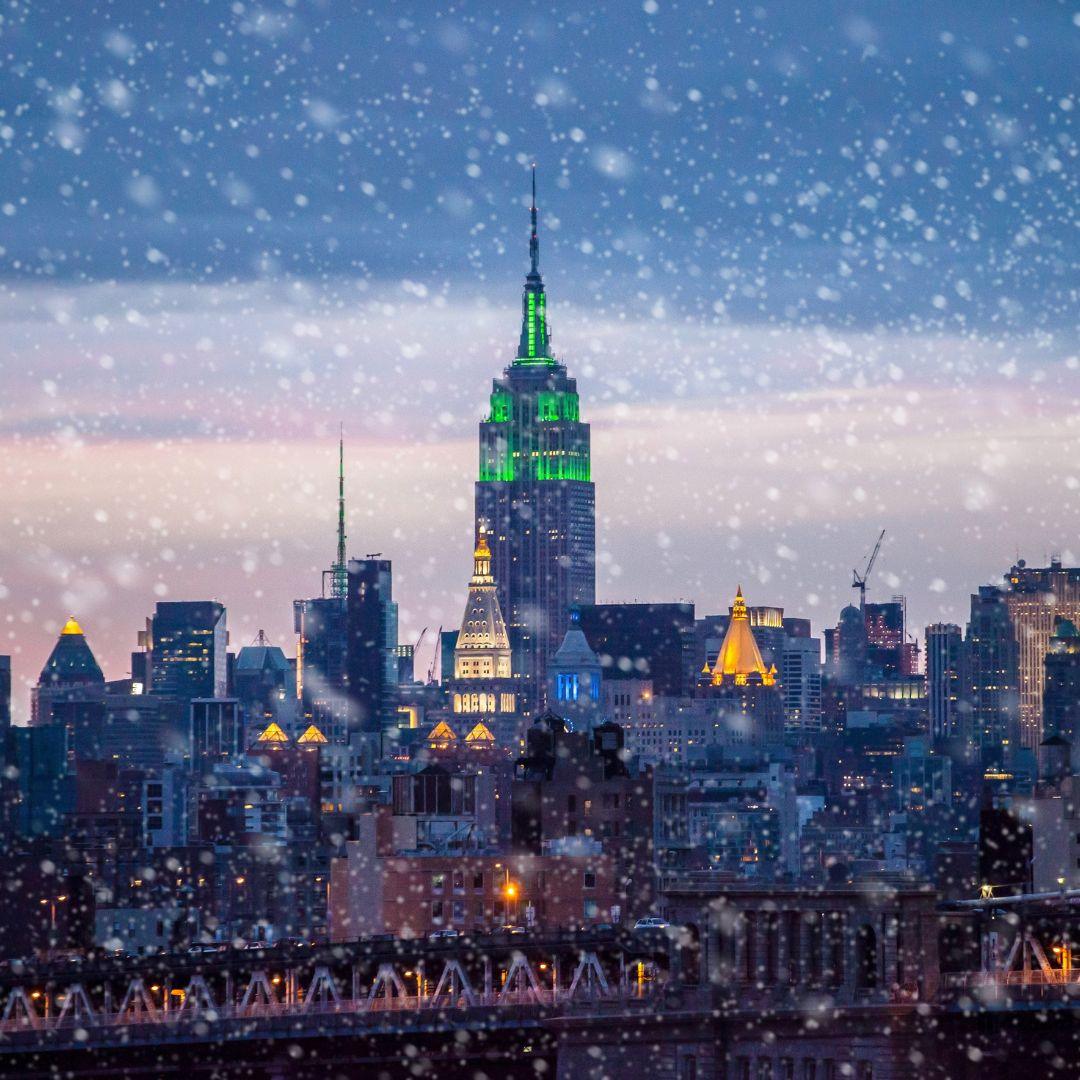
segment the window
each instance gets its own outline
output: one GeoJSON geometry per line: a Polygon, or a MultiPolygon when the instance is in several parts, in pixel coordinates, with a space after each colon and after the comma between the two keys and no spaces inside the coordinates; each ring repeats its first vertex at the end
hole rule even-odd
{"type": "Polygon", "coordinates": [[[462,923],[465,919],[465,902],[462,900],[454,900],[452,908],[452,918],[455,923],[462,923]]]}
{"type": "Polygon", "coordinates": [[[464,893],[465,883],[465,876],[463,871],[455,871],[453,874],[453,889],[456,894],[464,893]]]}
{"type": "Polygon", "coordinates": [[[816,1080],[816,1060],[809,1058],[805,1058],[802,1064],[802,1073],[801,1080],[816,1080]]]}
{"type": "Polygon", "coordinates": [[[596,919],[599,914],[599,906],[596,900],[586,899],[583,906],[583,913],[586,920],[596,919]]]}
{"type": "Polygon", "coordinates": [[[432,923],[442,923],[444,916],[444,902],[441,900],[435,900],[431,902],[432,923]]]}
{"type": "Polygon", "coordinates": [[[585,870],[583,876],[583,887],[586,889],[592,889],[596,887],[596,872],[591,870],[585,870]]]}
{"type": "Polygon", "coordinates": [[[445,888],[445,873],[433,873],[432,875],[431,886],[432,892],[437,893],[443,892],[445,888]]]}
{"type": "Polygon", "coordinates": [[[484,876],[483,871],[476,871],[473,876],[473,888],[478,891],[482,891],[484,887],[484,876]]]}
{"type": "Polygon", "coordinates": [[[475,918],[478,920],[483,920],[484,916],[484,904],[483,900],[477,900],[475,904],[475,918]]]}

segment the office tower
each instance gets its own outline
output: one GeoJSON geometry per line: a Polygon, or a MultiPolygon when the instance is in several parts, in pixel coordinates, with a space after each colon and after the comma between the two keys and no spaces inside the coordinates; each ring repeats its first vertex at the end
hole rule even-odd
{"type": "Polygon", "coordinates": [[[147,629],[140,637],[140,644],[146,649],[150,693],[171,696],[190,701],[195,698],[223,698],[228,690],[226,610],[223,605],[215,601],[157,602],[154,616],[147,620],[147,629]]]}
{"type": "Polygon", "coordinates": [[[1023,746],[1034,749],[1042,740],[1044,661],[1057,618],[1080,621],[1080,568],[1064,568],[1059,560],[1052,559],[1049,568],[1029,568],[1022,559],[1011,568],[1007,576],[1004,595],[1018,648],[1018,674],[1020,738],[1023,746]]]}
{"type": "MultiPolygon", "coordinates": [[[[780,671],[780,679],[785,718],[785,732],[797,737],[820,733],[822,721],[822,679],[821,640],[808,636],[795,636],[787,634],[783,643],[780,671]]],[[[785,620],[785,624],[796,620],[785,620]]]]}
{"type": "Polygon", "coordinates": [[[546,315],[546,295],[540,272],[534,173],[529,272],[524,286],[522,327],[516,358],[493,383],[489,417],[479,425],[479,479],[475,487],[476,528],[486,530],[493,555],[495,580],[501,609],[507,622],[514,671],[530,700],[541,699],[548,659],[561,640],[570,607],[593,603],[595,588],[595,496],[591,477],[589,425],[580,422],[578,391],[564,364],[554,357],[546,315]]]}
{"type": "Polygon", "coordinates": [[[316,724],[332,743],[344,743],[351,726],[351,705],[347,691],[349,642],[347,600],[349,578],[346,551],[343,441],[341,437],[339,444],[337,543],[335,562],[322,576],[322,593],[320,597],[294,601],[294,631],[297,636],[296,657],[296,695],[302,715],[307,722],[316,724]]]}
{"type": "Polygon", "coordinates": [[[245,736],[244,745],[271,722],[276,722],[288,731],[294,731],[297,723],[297,701],[295,693],[296,674],[281,648],[269,644],[261,630],[255,643],[241,648],[236,657],[233,673],[233,695],[239,702],[245,736]]]}
{"type": "Polygon", "coordinates": [[[982,753],[984,765],[1006,766],[1019,746],[1019,652],[1003,590],[995,586],[980,586],[978,593],[971,595],[971,611],[966,637],[969,690],[972,710],[973,740],[982,753]]]}
{"type": "Polygon", "coordinates": [[[32,692],[31,725],[36,726],[51,722],[53,704],[65,701],[102,701],[105,693],[104,676],[88,644],[82,629],[74,618],[68,618],[32,692]]]}
{"type": "Polygon", "coordinates": [[[0,655],[0,732],[6,730],[11,724],[11,657],[7,655],[0,655]]]}
{"type": "Polygon", "coordinates": [[[1043,733],[1046,738],[1058,736],[1070,742],[1074,757],[1080,757],[1080,632],[1071,620],[1059,619],[1050,641],[1044,664],[1045,675],[1043,701],[1043,733]]]}
{"type": "Polygon", "coordinates": [[[856,685],[866,680],[868,675],[869,642],[863,613],[856,606],[850,605],[842,609],[834,638],[835,646],[834,669],[837,682],[843,685],[856,685]]]}
{"type": "Polygon", "coordinates": [[[964,660],[964,644],[960,627],[953,624],[934,623],[925,629],[926,677],[932,738],[936,740],[953,739],[968,736],[967,725],[963,723],[966,679],[964,660]]]}
{"type": "Polygon", "coordinates": [[[771,749],[782,744],[784,731],[783,701],[776,683],[776,667],[765,665],[751,628],[746,604],[740,586],[734,600],[727,629],[715,662],[705,665],[701,673],[698,693],[702,698],[722,701],[729,720],[731,748],[736,754],[743,745],[751,752],[771,749]]]}
{"type": "Polygon", "coordinates": [[[906,627],[906,602],[904,597],[894,597],[890,602],[866,603],[864,607],[864,619],[867,637],[867,659],[870,670],[877,676],[887,679],[917,674],[918,664],[918,650],[916,644],[907,640],[906,627]]]}
{"type": "Polygon", "coordinates": [[[226,763],[237,759],[246,746],[243,731],[244,725],[239,701],[233,698],[217,699],[194,699],[190,706],[190,748],[192,767],[197,772],[209,772],[214,765],[226,763]]]}
{"type": "MultiPolygon", "coordinates": [[[[694,605],[689,603],[617,603],[585,605],[579,609],[579,625],[589,644],[601,659],[605,680],[650,679],[655,694],[678,697],[688,686],[686,667],[693,664],[695,617],[694,605]]],[[[700,666],[700,659],[692,672],[695,677],[700,666]]]]}
{"type": "Polygon", "coordinates": [[[372,557],[360,560],[352,558],[347,565],[347,685],[353,713],[350,723],[359,731],[371,735],[378,735],[394,721],[393,690],[397,683],[397,606],[392,599],[392,568],[390,560],[372,557]]]}
{"type": "Polygon", "coordinates": [[[454,715],[466,724],[460,735],[467,735],[479,723],[483,723],[495,737],[496,745],[502,749],[517,752],[519,738],[519,716],[518,707],[520,683],[512,678],[510,644],[497,593],[490,549],[485,534],[480,531],[474,552],[474,567],[460,630],[457,635],[453,656],[453,677],[447,681],[454,715]]]}
{"type": "Polygon", "coordinates": [[[602,668],[600,659],[590,646],[579,624],[579,613],[573,610],[562,642],[549,663],[547,677],[548,683],[547,698],[550,708],[566,721],[574,731],[589,732],[603,723],[602,668]]]}

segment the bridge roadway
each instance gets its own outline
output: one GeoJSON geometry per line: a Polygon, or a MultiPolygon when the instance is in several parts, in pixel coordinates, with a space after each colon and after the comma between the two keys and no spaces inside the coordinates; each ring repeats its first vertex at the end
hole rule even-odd
{"type": "Polygon", "coordinates": [[[786,1061],[814,1059],[822,1070],[855,1047],[876,1080],[904,1077],[980,1077],[1018,1052],[1029,1054],[1028,1077],[1066,1075],[1047,1064],[1045,1046],[1068,1048],[1080,1008],[1080,978],[1037,969],[945,974],[933,1001],[912,1001],[874,994],[843,1001],[809,985],[695,984],[700,974],[665,934],[647,937],[612,931],[534,936],[498,935],[435,941],[368,940],[332,946],[125,958],[107,956],[0,972],[0,1076],[197,1077],[201,1076],[292,1077],[411,1076],[568,1078],[635,1076],[646,1062],[657,1075],[722,1076],[769,1061],[772,1075],[783,1075],[786,1061]]]}
{"type": "Polygon", "coordinates": [[[0,1073],[49,1074],[69,1062],[81,1072],[89,1066],[105,1075],[192,1073],[226,1063],[263,1061],[254,1074],[272,1076],[284,1054],[290,1075],[297,1075],[298,1058],[324,1069],[338,1052],[350,1062],[408,1063],[406,1047],[422,1060],[441,1063],[439,1075],[449,1076],[497,1053],[499,1060],[525,1062],[535,1078],[535,1062],[552,1054],[551,1018],[583,1007],[640,1013],[666,977],[668,937],[596,931],[541,935],[498,934],[438,940],[370,939],[336,945],[158,955],[139,959],[101,955],[78,962],[52,962],[0,972],[0,1073]]]}

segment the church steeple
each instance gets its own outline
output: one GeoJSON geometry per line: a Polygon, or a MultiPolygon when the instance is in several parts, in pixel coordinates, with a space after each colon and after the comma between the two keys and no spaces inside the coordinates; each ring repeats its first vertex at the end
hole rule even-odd
{"type": "Polygon", "coordinates": [[[532,165],[532,187],[530,253],[530,270],[526,277],[523,296],[523,319],[516,364],[554,363],[550,348],[550,334],[546,319],[546,296],[539,266],[538,211],[536,203],[536,165],[532,165]]]}

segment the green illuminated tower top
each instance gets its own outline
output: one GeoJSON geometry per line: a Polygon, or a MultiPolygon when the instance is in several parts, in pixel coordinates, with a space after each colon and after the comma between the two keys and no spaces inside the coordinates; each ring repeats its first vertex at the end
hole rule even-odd
{"type": "Polygon", "coordinates": [[[523,297],[523,317],[521,335],[515,365],[530,364],[555,365],[550,348],[550,334],[546,319],[546,296],[539,268],[538,215],[536,201],[536,165],[532,165],[532,192],[530,254],[531,266],[526,278],[523,297]]]}

